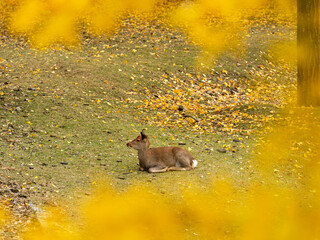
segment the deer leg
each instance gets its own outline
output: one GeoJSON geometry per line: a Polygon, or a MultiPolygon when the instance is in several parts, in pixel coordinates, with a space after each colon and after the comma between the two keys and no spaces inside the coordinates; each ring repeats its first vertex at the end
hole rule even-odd
{"type": "Polygon", "coordinates": [[[159,173],[168,171],[168,167],[164,167],[164,168],[157,166],[159,167],[153,167],[148,169],[148,172],[151,173],[159,173]]]}
{"type": "Polygon", "coordinates": [[[169,167],[168,171],[181,171],[190,170],[193,168],[189,167],[183,167],[171,166],[173,167],[169,167]]]}

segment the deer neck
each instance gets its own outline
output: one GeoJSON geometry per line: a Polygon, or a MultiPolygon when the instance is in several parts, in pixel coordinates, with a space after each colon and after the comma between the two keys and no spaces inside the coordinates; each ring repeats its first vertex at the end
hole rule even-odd
{"type": "Polygon", "coordinates": [[[139,149],[138,152],[138,158],[140,161],[147,162],[148,160],[148,150],[150,150],[146,147],[147,148],[139,149]]]}

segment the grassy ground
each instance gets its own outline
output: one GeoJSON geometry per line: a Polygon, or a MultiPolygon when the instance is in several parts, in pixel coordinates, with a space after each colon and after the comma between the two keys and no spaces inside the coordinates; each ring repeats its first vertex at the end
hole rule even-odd
{"type": "MultiPolygon", "coordinates": [[[[117,190],[122,191],[135,182],[155,186],[165,194],[174,194],[178,187],[187,188],[191,183],[205,189],[212,184],[212,179],[221,179],[230,175],[237,187],[244,189],[253,178],[258,178],[252,167],[251,156],[256,138],[255,134],[229,133],[217,128],[216,132],[199,130],[192,121],[186,121],[180,126],[172,120],[162,126],[152,118],[160,111],[146,107],[141,108],[144,100],[151,101],[150,94],[154,96],[162,93],[169,86],[162,82],[162,75],[171,75],[187,78],[182,72],[195,75],[211,72],[211,68],[200,69],[195,66],[199,49],[188,42],[181,34],[158,25],[149,25],[142,21],[132,19],[124,22],[123,27],[110,39],[86,39],[80,49],[59,49],[42,52],[11,41],[3,41],[0,50],[0,123],[0,137],[1,195],[6,203],[16,209],[40,207],[46,204],[55,204],[59,200],[71,205],[91,194],[93,186],[106,183],[100,179],[107,179],[117,190]],[[152,146],[178,145],[191,151],[199,162],[198,168],[190,172],[169,172],[162,174],[150,174],[138,171],[137,152],[126,147],[126,143],[137,136],[144,127],[149,135],[152,146]]],[[[262,33],[269,29],[261,29],[260,34],[250,36],[248,43],[249,51],[240,64],[231,53],[221,56],[210,79],[214,82],[219,78],[234,79],[250,79],[253,69],[258,69],[260,64],[264,66],[263,72],[267,73],[270,67],[267,50],[260,47],[265,41],[262,33]]],[[[278,108],[273,104],[267,105],[263,103],[246,103],[235,110],[254,116],[259,113],[275,116],[278,108]],[[252,104],[256,106],[248,108],[252,104]]],[[[244,130],[255,130],[261,128],[261,121],[241,126],[244,130]]],[[[230,109],[223,114],[222,121],[230,117],[230,109]]],[[[253,82],[249,80],[242,83],[245,90],[253,82]]],[[[286,76],[292,76],[294,70],[286,72],[286,76]]],[[[286,34],[283,38],[288,38],[288,28],[286,34]]]]}

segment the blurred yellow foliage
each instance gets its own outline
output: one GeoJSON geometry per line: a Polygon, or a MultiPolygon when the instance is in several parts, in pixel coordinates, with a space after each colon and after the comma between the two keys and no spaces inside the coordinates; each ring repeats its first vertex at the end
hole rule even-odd
{"type": "Polygon", "coordinates": [[[295,66],[297,62],[297,45],[295,41],[284,41],[280,43],[278,43],[273,45],[270,50],[272,54],[272,55],[277,62],[284,63],[288,63],[292,65],[293,66],[295,66]]]}
{"type": "MultiPolygon", "coordinates": [[[[154,14],[156,7],[165,0],[120,0],[116,1],[108,0],[72,0],[68,1],[56,0],[3,0],[0,4],[0,12],[3,12],[3,18],[8,18],[3,22],[9,22],[8,28],[15,34],[19,34],[27,36],[36,47],[48,47],[55,43],[61,43],[65,45],[74,45],[78,43],[79,33],[84,26],[91,33],[99,35],[109,34],[119,27],[121,18],[128,12],[154,14]]],[[[246,0],[242,1],[232,0],[222,1],[224,0],[199,0],[197,1],[184,1],[176,7],[168,10],[169,11],[173,10],[172,14],[167,14],[171,17],[169,22],[174,25],[181,27],[193,41],[203,47],[209,52],[216,53],[227,47],[229,48],[238,44],[240,35],[244,33],[246,25],[246,19],[257,14],[257,9],[271,4],[265,0],[246,0]]],[[[277,0],[272,3],[288,11],[294,9],[291,0],[277,0]]]]}
{"type": "Polygon", "coordinates": [[[83,219],[81,226],[77,227],[56,209],[49,209],[45,210],[46,217],[42,217],[40,223],[29,226],[33,230],[29,230],[23,235],[23,239],[34,240],[40,239],[45,240],[106,239],[206,239],[242,239],[246,240],[255,239],[291,239],[317,239],[320,235],[320,207],[316,197],[297,194],[293,189],[282,187],[273,187],[265,185],[253,185],[244,193],[234,188],[228,180],[214,183],[213,187],[208,193],[193,186],[187,190],[182,190],[180,196],[166,196],[151,189],[140,186],[134,187],[124,193],[119,194],[110,190],[99,193],[81,208],[81,219],[83,219]]]}
{"type": "Polygon", "coordinates": [[[138,0],[134,1],[124,0],[115,1],[107,0],[72,0],[68,1],[56,0],[27,0],[21,1],[3,0],[0,5],[0,12],[6,13],[4,22],[9,22],[8,28],[14,34],[27,36],[33,45],[39,48],[46,48],[56,43],[60,43],[64,45],[75,45],[79,42],[78,38],[82,28],[86,27],[89,32],[98,35],[109,34],[119,27],[119,19],[126,13],[131,11],[138,12],[146,12],[151,11],[157,0],[138,0]]]}
{"type": "Polygon", "coordinates": [[[72,229],[72,225],[68,218],[64,215],[62,210],[57,207],[49,207],[44,209],[42,213],[37,216],[38,218],[33,221],[28,227],[22,235],[22,238],[26,240],[56,240],[60,239],[67,240],[72,240],[81,239],[76,234],[75,229],[72,229]]]}
{"type": "Polygon", "coordinates": [[[181,230],[181,222],[177,217],[176,213],[163,197],[158,194],[153,193],[141,186],[131,188],[128,192],[121,194],[117,194],[111,191],[105,191],[92,200],[90,203],[85,205],[83,211],[85,214],[86,223],[84,231],[82,235],[87,237],[87,239],[94,239],[96,240],[109,238],[118,239],[177,239],[181,230]]]}
{"type": "Polygon", "coordinates": [[[0,226],[5,222],[6,218],[6,212],[2,209],[0,209],[0,226]]]}
{"type": "Polygon", "coordinates": [[[36,24],[42,21],[41,17],[43,8],[42,6],[42,2],[38,0],[34,0],[32,1],[28,1],[23,3],[12,15],[12,28],[19,33],[30,32],[32,31],[36,24]]]}

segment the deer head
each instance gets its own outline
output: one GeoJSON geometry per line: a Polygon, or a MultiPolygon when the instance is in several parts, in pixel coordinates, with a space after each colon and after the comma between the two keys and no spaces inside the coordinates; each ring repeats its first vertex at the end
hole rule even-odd
{"type": "Polygon", "coordinates": [[[143,129],[138,137],[137,137],[133,140],[128,143],[127,144],[128,147],[131,147],[137,150],[145,150],[149,148],[149,144],[150,145],[148,136],[144,133],[144,129],[143,129]]]}

